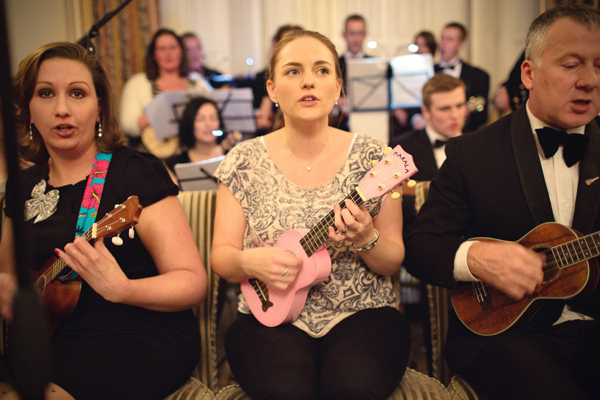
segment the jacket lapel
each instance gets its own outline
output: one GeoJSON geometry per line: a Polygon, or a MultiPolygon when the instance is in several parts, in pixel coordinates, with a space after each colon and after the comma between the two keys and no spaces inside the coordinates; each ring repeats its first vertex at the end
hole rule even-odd
{"type": "Polygon", "coordinates": [[[522,189],[531,214],[536,226],[542,223],[550,221],[554,221],[554,217],[550,200],[543,174],[531,126],[528,119],[525,107],[524,106],[515,111],[511,123],[511,139],[517,168],[522,189]]]}
{"type": "Polygon", "coordinates": [[[594,120],[586,126],[585,134],[590,137],[590,142],[585,156],[581,161],[579,166],[580,170],[578,187],[573,222],[573,227],[578,230],[584,233],[590,233],[595,229],[594,224],[598,216],[600,205],[600,131],[597,123],[594,120]]]}

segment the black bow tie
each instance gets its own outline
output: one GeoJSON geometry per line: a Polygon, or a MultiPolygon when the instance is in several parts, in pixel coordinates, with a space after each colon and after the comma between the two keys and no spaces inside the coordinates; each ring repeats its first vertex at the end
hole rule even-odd
{"type": "Polygon", "coordinates": [[[435,148],[439,148],[445,146],[447,142],[439,139],[435,139],[437,140],[433,143],[433,147],[435,148]]]}
{"type": "Polygon", "coordinates": [[[590,139],[589,137],[581,134],[568,134],[564,131],[559,131],[549,127],[546,127],[536,130],[540,144],[546,158],[552,157],[557,151],[560,146],[563,145],[563,150],[564,160],[567,166],[570,167],[582,159],[587,149],[590,139]]]}

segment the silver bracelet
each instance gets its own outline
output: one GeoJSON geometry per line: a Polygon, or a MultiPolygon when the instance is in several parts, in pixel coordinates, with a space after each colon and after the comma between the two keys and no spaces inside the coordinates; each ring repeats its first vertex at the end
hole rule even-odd
{"type": "Polygon", "coordinates": [[[370,249],[375,246],[380,236],[378,231],[379,230],[375,229],[375,239],[362,247],[358,247],[353,244],[354,249],[358,252],[366,251],[370,249]]]}

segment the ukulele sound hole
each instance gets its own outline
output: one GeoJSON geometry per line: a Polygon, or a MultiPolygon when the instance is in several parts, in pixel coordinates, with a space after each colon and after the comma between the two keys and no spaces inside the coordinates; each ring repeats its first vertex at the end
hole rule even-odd
{"type": "Polygon", "coordinates": [[[257,279],[249,279],[249,282],[255,291],[260,300],[262,304],[262,311],[266,313],[268,309],[274,305],[269,299],[269,295],[267,286],[261,281],[257,279]]]}
{"type": "Polygon", "coordinates": [[[560,269],[555,261],[554,257],[548,247],[539,247],[541,248],[532,249],[537,253],[544,253],[547,255],[543,259],[544,264],[543,269],[544,276],[543,279],[543,284],[549,283],[557,279],[560,273],[560,269]]]}

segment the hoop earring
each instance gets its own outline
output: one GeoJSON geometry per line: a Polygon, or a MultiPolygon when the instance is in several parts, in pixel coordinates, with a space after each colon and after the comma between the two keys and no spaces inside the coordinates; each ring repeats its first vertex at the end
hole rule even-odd
{"type": "Polygon", "coordinates": [[[97,136],[98,138],[102,138],[103,134],[101,123],[102,122],[98,122],[98,132],[97,136]]]}
{"type": "Polygon", "coordinates": [[[32,129],[32,125],[30,122],[29,129],[29,140],[32,141],[33,141],[33,134],[32,129]]]}

